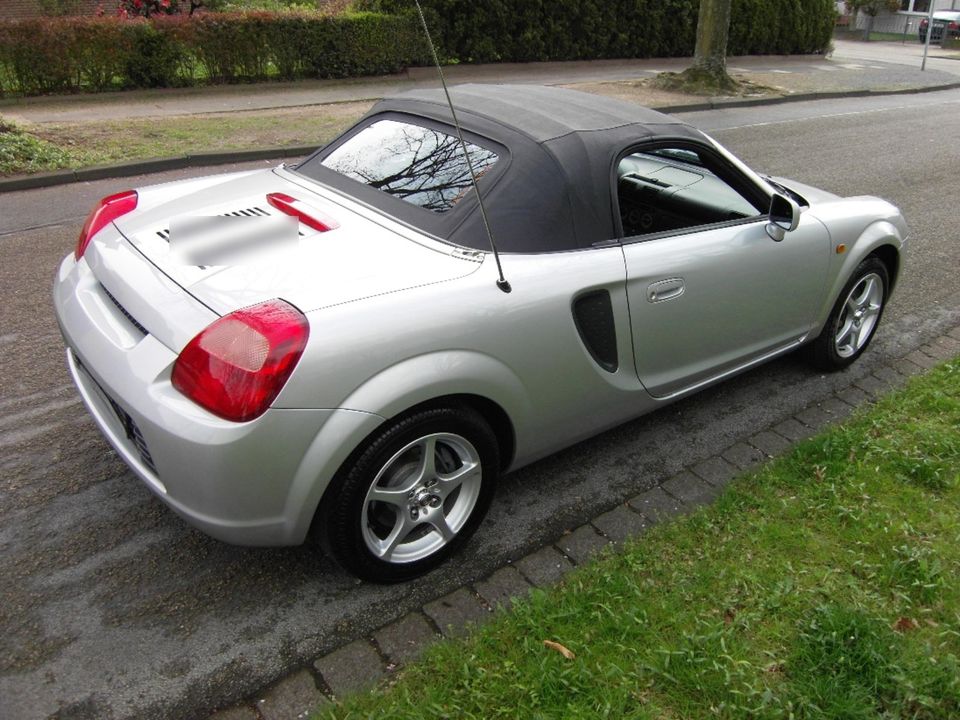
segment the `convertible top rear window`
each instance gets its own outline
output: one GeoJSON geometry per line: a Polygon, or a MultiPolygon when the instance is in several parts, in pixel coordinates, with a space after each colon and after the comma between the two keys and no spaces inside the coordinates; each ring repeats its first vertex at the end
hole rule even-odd
{"type": "MultiPolygon", "coordinates": [[[[391,119],[384,119],[372,123],[350,137],[322,159],[321,163],[324,167],[416,206],[439,213],[449,211],[471,188],[472,184],[468,165],[457,137],[437,129],[391,119]]],[[[467,141],[466,145],[477,177],[488,171],[498,160],[497,153],[467,141]]]]}

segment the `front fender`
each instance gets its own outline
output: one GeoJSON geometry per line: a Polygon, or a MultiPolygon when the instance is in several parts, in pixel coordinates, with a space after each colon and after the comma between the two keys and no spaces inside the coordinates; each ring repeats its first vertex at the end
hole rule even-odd
{"type": "Polygon", "coordinates": [[[843,288],[855,270],[863,260],[883,247],[890,247],[896,252],[898,259],[897,267],[891,277],[891,286],[888,291],[892,290],[897,271],[902,261],[905,233],[902,227],[902,217],[897,223],[891,218],[875,220],[864,228],[853,242],[845,241],[852,233],[843,232],[844,228],[838,229],[836,223],[831,222],[825,223],[830,231],[832,238],[833,255],[823,301],[818,313],[816,325],[811,333],[811,337],[816,337],[824,326],[843,288]],[[846,245],[846,251],[841,253],[835,250],[841,243],[846,245]]]}

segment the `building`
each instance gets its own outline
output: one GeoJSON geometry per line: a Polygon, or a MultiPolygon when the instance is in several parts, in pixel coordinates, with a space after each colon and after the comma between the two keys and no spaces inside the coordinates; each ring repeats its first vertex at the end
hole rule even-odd
{"type": "MultiPolygon", "coordinates": [[[[900,33],[916,34],[919,30],[920,21],[929,14],[932,1],[934,11],[947,10],[960,10],[960,0],[901,0],[899,11],[892,13],[884,11],[877,15],[873,22],[871,30],[875,32],[900,33]]],[[[869,19],[862,11],[856,18],[856,22],[850,21],[849,26],[864,30],[868,25],[869,19]]]]}

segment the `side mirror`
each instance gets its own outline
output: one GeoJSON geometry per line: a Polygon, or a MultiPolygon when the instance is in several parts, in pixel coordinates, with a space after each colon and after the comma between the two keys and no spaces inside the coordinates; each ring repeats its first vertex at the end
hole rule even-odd
{"type": "Polygon", "coordinates": [[[793,200],[782,194],[774,193],[771,200],[769,215],[769,221],[766,227],[767,234],[775,241],[779,242],[783,240],[786,232],[793,231],[798,227],[800,220],[800,209],[798,204],[793,200]]]}

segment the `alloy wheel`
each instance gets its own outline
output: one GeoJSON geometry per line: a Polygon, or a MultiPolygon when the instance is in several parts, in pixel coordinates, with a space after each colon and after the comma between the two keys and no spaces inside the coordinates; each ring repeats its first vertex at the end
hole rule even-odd
{"type": "Polygon", "coordinates": [[[841,358],[851,357],[861,349],[870,338],[876,325],[883,305],[884,291],[883,281],[877,273],[869,273],[861,278],[851,290],[846,299],[843,310],[839,316],[835,338],[835,350],[841,358]]]}
{"type": "Polygon", "coordinates": [[[480,494],[483,474],[479,452],[465,437],[450,433],[433,433],[419,438],[405,445],[384,464],[367,491],[362,510],[362,536],[367,548],[376,558],[389,563],[408,563],[421,560],[437,552],[453,540],[469,519],[480,494]]]}

